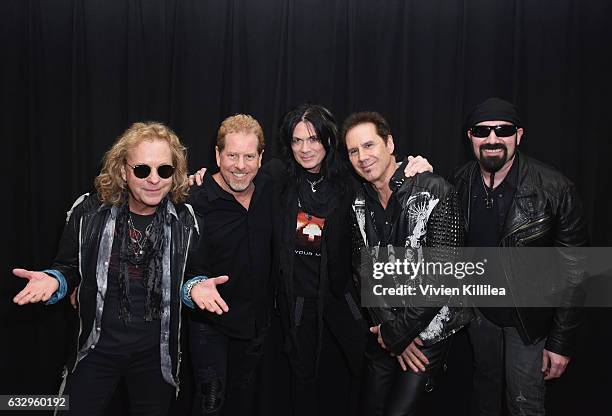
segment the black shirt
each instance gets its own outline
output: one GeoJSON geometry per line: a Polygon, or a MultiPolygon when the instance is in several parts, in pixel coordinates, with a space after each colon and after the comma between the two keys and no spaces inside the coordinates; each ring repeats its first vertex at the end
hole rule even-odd
{"type": "Polygon", "coordinates": [[[372,184],[366,183],[364,185],[366,197],[366,204],[368,208],[368,212],[372,215],[374,224],[376,228],[376,234],[380,240],[379,245],[382,246],[386,246],[392,242],[390,242],[393,225],[397,217],[400,213],[400,209],[399,202],[393,192],[391,195],[386,208],[383,208],[377,192],[372,184]]]}
{"type": "MultiPolygon", "coordinates": [[[[126,323],[120,318],[119,307],[120,290],[119,285],[119,247],[120,237],[115,234],[112,247],[107,278],[107,287],[102,318],[102,329],[99,341],[95,347],[99,350],[111,352],[119,347],[123,350],[142,351],[155,346],[159,349],[160,333],[160,319],[149,321],[144,320],[146,290],[142,283],[143,270],[137,266],[128,266],[129,280],[130,320],[126,323]]],[[[135,228],[144,235],[148,225],[152,223],[155,214],[149,215],[139,215],[130,213],[135,228]]]]}
{"type": "Polygon", "coordinates": [[[205,270],[208,277],[229,276],[229,281],[216,287],[228,306],[229,311],[220,315],[197,309],[194,319],[199,319],[216,324],[218,329],[229,336],[240,338],[254,338],[267,324],[270,296],[270,278],[272,266],[273,204],[273,187],[269,176],[260,172],[254,179],[255,188],[247,211],[230,193],[223,189],[207,171],[202,186],[192,188],[188,202],[202,219],[203,225],[198,251],[193,257],[192,261],[198,262],[200,269],[205,270]]]}
{"type": "MultiPolygon", "coordinates": [[[[502,237],[501,235],[508,211],[512,203],[518,180],[518,153],[506,177],[496,188],[492,189],[485,184],[480,171],[472,177],[472,195],[470,203],[470,221],[466,245],[474,247],[498,247],[502,237]]],[[[484,307],[478,309],[492,322],[501,327],[516,326],[517,322],[515,309],[511,307],[484,307]]],[[[499,258],[488,258],[487,271],[488,283],[494,286],[507,288],[507,284],[499,258]]]]}

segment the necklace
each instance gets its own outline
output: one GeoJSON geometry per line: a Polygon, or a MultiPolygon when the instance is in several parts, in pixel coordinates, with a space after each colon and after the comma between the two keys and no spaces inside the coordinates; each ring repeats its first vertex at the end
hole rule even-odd
{"type": "MultiPolygon", "coordinates": [[[[485,209],[489,209],[493,208],[493,198],[489,193],[486,185],[485,184],[484,179],[481,174],[481,180],[485,194],[485,209]]],[[[495,174],[491,174],[491,182],[493,182],[493,175],[495,174]]]]}
{"type": "Polygon", "coordinates": [[[137,258],[144,256],[144,249],[150,235],[152,227],[152,223],[148,224],[145,230],[144,234],[134,226],[131,214],[128,217],[128,224],[129,228],[128,233],[130,241],[132,244],[132,249],[134,253],[137,258]]]}
{"type": "Polygon", "coordinates": [[[320,177],[320,178],[315,181],[311,181],[308,179],[306,179],[309,184],[310,184],[312,192],[315,193],[316,193],[316,191],[315,186],[320,183],[323,179],[323,176],[320,177]]]}

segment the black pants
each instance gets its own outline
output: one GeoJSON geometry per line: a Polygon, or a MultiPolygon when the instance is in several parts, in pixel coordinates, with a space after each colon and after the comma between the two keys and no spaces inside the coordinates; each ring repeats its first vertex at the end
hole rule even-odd
{"type": "Polygon", "coordinates": [[[163,380],[161,372],[159,345],[146,351],[129,353],[119,351],[111,353],[93,350],[82,360],[78,364],[74,373],[68,375],[66,392],[69,396],[69,413],[62,412],[58,414],[69,414],[75,416],[89,416],[102,415],[122,378],[126,386],[129,400],[130,415],[166,415],[175,389],[163,380]]]}
{"type": "Polygon", "coordinates": [[[349,299],[330,299],[325,306],[322,325],[326,328],[319,328],[317,308],[318,302],[317,298],[310,299],[298,298],[295,304],[301,306],[296,309],[296,326],[297,349],[290,354],[291,372],[291,401],[294,416],[316,416],[325,412],[319,406],[318,394],[320,385],[319,375],[324,369],[318,368],[320,356],[326,353],[321,349],[333,342],[338,345],[344,357],[349,376],[348,396],[346,402],[347,415],[355,415],[357,411],[361,372],[367,328],[355,303],[353,313],[348,303],[349,299]]]}
{"type": "Polygon", "coordinates": [[[362,393],[362,416],[413,416],[419,414],[417,406],[424,393],[433,389],[435,376],[444,365],[450,345],[450,337],[433,345],[420,348],[430,362],[426,367],[426,371],[417,373],[409,369],[405,371],[402,370],[396,357],[391,356],[389,352],[380,347],[376,340],[376,336],[372,335],[368,341],[366,356],[366,368],[364,377],[364,387],[362,393]]]}
{"type": "Polygon", "coordinates": [[[192,412],[193,416],[207,415],[246,416],[254,413],[255,386],[254,382],[256,371],[263,355],[264,340],[266,331],[262,331],[257,338],[247,340],[231,338],[217,330],[213,325],[193,320],[189,320],[190,330],[191,357],[195,382],[195,394],[192,412]]]}
{"type": "Polygon", "coordinates": [[[468,331],[473,350],[474,360],[474,377],[473,381],[474,395],[472,402],[472,414],[480,416],[499,416],[505,414],[503,403],[504,395],[509,414],[513,416],[541,416],[545,414],[545,383],[541,369],[545,339],[534,345],[525,345],[515,327],[500,327],[489,321],[481,312],[476,309],[476,319],[469,324],[468,331]]]}

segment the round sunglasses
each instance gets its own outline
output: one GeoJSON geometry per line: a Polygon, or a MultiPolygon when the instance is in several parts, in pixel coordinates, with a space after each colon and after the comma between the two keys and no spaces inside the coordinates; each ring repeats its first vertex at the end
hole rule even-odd
{"type": "Polygon", "coordinates": [[[517,126],[509,124],[505,125],[488,126],[486,125],[477,125],[470,128],[471,135],[478,138],[485,138],[489,136],[492,129],[497,137],[509,137],[513,135],[517,132],[517,126]]]}
{"type": "MultiPolygon", "coordinates": [[[[134,174],[137,178],[144,179],[149,177],[153,168],[150,166],[145,164],[141,164],[133,166],[126,162],[126,165],[132,168],[134,174]]],[[[159,177],[163,179],[168,179],[173,175],[175,167],[166,164],[157,167],[156,170],[159,177]]]]}

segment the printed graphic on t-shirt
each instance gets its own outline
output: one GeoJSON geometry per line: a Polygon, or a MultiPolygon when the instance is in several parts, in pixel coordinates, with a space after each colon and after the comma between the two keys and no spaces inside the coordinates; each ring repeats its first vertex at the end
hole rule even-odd
{"type": "Polygon", "coordinates": [[[299,255],[310,256],[320,256],[321,240],[325,223],[325,218],[320,218],[302,211],[298,211],[297,219],[295,243],[295,253],[299,255]]]}

